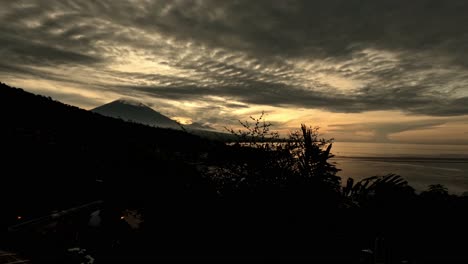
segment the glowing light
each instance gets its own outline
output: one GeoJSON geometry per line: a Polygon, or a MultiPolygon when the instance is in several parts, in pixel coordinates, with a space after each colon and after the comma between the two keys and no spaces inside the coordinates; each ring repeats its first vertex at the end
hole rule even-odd
{"type": "Polygon", "coordinates": [[[191,118],[187,117],[179,116],[175,116],[177,117],[172,117],[172,119],[177,121],[179,123],[185,125],[189,125],[193,123],[193,120],[191,118]]]}
{"type": "Polygon", "coordinates": [[[17,216],[17,220],[21,220],[22,218],[22,216],[17,216]]]}

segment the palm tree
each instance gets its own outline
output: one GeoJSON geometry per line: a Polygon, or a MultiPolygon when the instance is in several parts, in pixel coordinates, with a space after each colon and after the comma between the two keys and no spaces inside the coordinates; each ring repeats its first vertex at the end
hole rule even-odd
{"type": "MultiPolygon", "coordinates": [[[[372,198],[378,195],[383,195],[387,196],[400,193],[413,193],[414,189],[409,186],[407,181],[399,175],[393,174],[388,174],[384,176],[374,176],[366,178],[354,184],[354,179],[350,178],[348,179],[347,184],[342,190],[342,194],[344,198],[344,203],[346,207],[355,206],[362,206],[366,202],[372,198]]],[[[389,196],[384,198],[390,198],[389,196]]]]}

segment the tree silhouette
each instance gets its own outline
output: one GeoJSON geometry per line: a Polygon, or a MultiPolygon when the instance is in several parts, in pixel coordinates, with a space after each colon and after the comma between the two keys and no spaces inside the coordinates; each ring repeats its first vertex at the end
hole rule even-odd
{"type": "Polygon", "coordinates": [[[275,190],[287,190],[292,193],[300,190],[305,193],[316,193],[328,190],[333,193],[338,193],[340,189],[340,178],[335,174],[340,170],[328,160],[333,157],[331,151],[333,139],[324,139],[319,137],[319,127],[314,128],[301,125],[301,129],[293,132],[286,138],[281,138],[278,133],[270,131],[271,123],[266,122],[263,113],[257,118],[249,117],[254,122],[244,121],[239,121],[243,128],[238,130],[227,129],[237,140],[231,144],[230,155],[225,157],[215,172],[214,178],[221,179],[220,188],[226,191],[226,187],[230,187],[252,191],[257,188],[275,190]]]}
{"type": "Polygon", "coordinates": [[[428,186],[428,190],[426,192],[433,195],[447,196],[448,194],[448,189],[444,186],[440,184],[433,184],[428,186]]]}
{"type": "Polygon", "coordinates": [[[319,138],[319,127],[308,127],[304,124],[301,124],[301,131],[296,131],[291,134],[287,146],[291,152],[293,157],[297,157],[297,164],[296,168],[298,173],[303,177],[313,179],[326,184],[332,188],[338,190],[340,186],[341,178],[335,175],[339,171],[334,164],[330,163],[328,160],[334,156],[330,153],[332,146],[333,139],[329,139],[319,138]]]}
{"type": "Polygon", "coordinates": [[[388,174],[384,176],[374,176],[363,179],[355,184],[354,183],[354,179],[348,178],[346,186],[342,190],[342,194],[344,198],[344,204],[347,206],[360,206],[364,205],[368,202],[374,200],[378,197],[385,200],[393,200],[405,194],[414,194],[414,189],[409,186],[407,181],[399,175],[393,174],[388,174]]]}

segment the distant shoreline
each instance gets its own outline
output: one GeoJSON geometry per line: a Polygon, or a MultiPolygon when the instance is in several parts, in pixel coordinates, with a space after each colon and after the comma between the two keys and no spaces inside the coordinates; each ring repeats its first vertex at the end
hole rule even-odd
{"type": "Polygon", "coordinates": [[[340,141],[334,140],[333,143],[340,144],[344,143],[359,144],[369,144],[376,145],[374,144],[386,145],[406,145],[425,146],[456,146],[460,147],[460,146],[464,147],[468,147],[468,144],[464,144],[464,143],[459,144],[451,143],[452,144],[446,143],[441,143],[435,142],[429,143],[425,143],[419,142],[421,143],[413,142],[375,142],[347,141],[340,141]]]}
{"type": "Polygon", "coordinates": [[[383,156],[378,157],[362,156],[343,156],[335,155],[334,159],[354,159],[364,161],[371,161],[394,162],[403,162],[401,161],[410,162],[416,162],[425,163],[432,162],[455,163],[468,163],[468,157],[466,158],[456,157],[452,158],[432,157],[408,156],[408,157],[395,156],[381,157],[383,156]]]}

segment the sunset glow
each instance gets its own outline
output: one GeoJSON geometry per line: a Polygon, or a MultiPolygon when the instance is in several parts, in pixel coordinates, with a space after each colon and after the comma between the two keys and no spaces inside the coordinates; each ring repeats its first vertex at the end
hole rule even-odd
{"type": "MultiPolygon", "coordinates": [[[[312,15],[304,10],[314,7],[312,3],[295,2],[281,11],[284,16],[274,17],[281,3],[263,6],[259,3],[238,2],[196,1],[126,1],[86,4],[67,1],[44,5],[40,1],[6,2],[0,16],[2,22],[2,56],[9,65],[0,64],[0,78],[6,83],[55,98],[66,103],[89,109],[122,97],[129,97],[149,104],[157,111],[183,123],[200,122],[221,130],[226,126],[237,126],[237,120],[245,120],[264,111],[276,130],[286,134],[303,123],[323,127],[323,132],[342,141],[468,144],[468,96],[468,77],[461,46],[466,40],[457,17],[448,21],[431,9],[414,16],[399,10],[392,21],[385,21],[386,9],[375,5],[368,12],[378,30],[363,29],[370,16],[337,17],[332,13],[340,11],[317,3],[317,9],[325,9],[324,14],[312,15]],[[433,15],[438,28],[424,26],[427,17],[433,15]],[[241,7],[246,12],[240,20],[235,13],[241,7]],[[327,25],[333,25],[338,32],[328,31],[327,25]],[[23,20],[12,19],[27,13],[23,20]],[[395,122],[406,126],[391,127],[395,122]],[[446,39],[433,37],[442,34],[446,39]]],[[[455,11],[441,3],[439,10],[449,16],[455,11]]]]}

